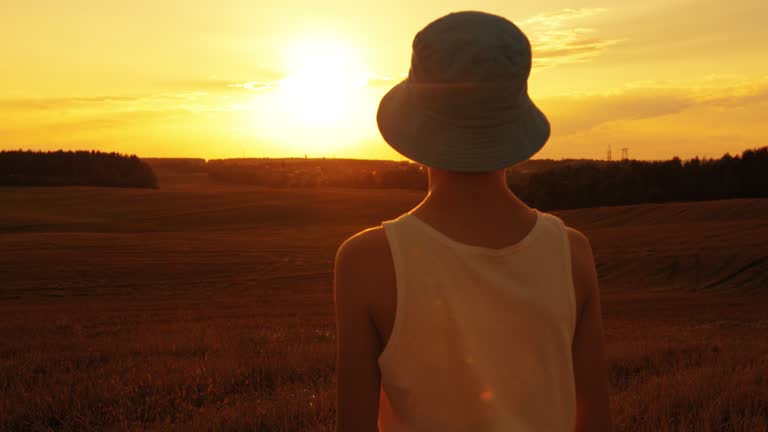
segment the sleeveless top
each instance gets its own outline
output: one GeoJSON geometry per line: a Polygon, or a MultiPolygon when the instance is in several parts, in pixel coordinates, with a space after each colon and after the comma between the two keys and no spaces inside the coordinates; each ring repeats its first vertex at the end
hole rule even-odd
{"type": "Polygon", "coordinates": [[[518,243],[498,250],[457,242],[409,213],[382,223],[390,246],[396,275],[397,293],[396,311],[391,336],[378,360],[381,374],[381,385],[378,422],[380,432],[411,432],[496,431],[513,432],[574,431],[576,411],[575,387],[571,349],[576,319],[575,297],[571,271],[570,245],[563,221],[556,216],[535,210],[537,217],[533,229],[518,243]]]}

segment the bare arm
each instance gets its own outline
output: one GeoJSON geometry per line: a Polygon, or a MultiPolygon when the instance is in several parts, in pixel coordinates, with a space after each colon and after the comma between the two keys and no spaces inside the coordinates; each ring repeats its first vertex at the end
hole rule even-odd
{"type": "Polygon", "coordinates": [[[334,273],[334,294],[337,328],[337,356],[336,360],[337,382],[337,432],[374,432],[378,430],[377,422],[380,385],[380,374],[377,361],[381,349],[377,331],[370,315],[367,293],[371,285],[370,276],[373,272],[367,271],[371,264],[368,251],[370,245],[363,234],[348,239],[337,251],[334,273]]]}
{"type": "Polygon", "coordinates": [[[588,239],[577,231],[569,229],[573,266],[573,276],[579,313],[572,348],[577,400],[577,419],[576,432],[611,432],[611,422],[609,406],[607,371],[604,342],[600,294],[592,249],[588,239]]]}

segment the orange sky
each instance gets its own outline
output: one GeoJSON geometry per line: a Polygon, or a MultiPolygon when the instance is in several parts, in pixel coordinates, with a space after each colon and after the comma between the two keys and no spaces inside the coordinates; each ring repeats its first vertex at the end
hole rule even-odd
{"type": "Polygon", "coordinates": [[[95,149],[164,157],[295,157],[401,158],[380,139],[374,120],[379,98],[407,72],[412,36],[428,22],[448,12],[473,8],[504,15],[520,26],[530,37],[535,55],[529,93],[552,122],[552,138],[537,156],[603,158],[610,143],[616,155],[625,146],[633,159],[712,157],[768,145],[768,57],[765,53],[767,5],[764,0],[701,0],[589,1],[541,0],[537,2],[428,0],[419,2],[396,0],[384,2],[211,0],[185,1],[3,0],[0,10],[0,149],[95,149]]]}

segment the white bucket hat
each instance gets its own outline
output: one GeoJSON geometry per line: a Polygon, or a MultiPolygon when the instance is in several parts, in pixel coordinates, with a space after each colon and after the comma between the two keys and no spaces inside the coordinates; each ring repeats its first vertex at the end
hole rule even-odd
{"type": "Polygon", "coordinates": [[[488,172],[511,166],[529,158],[541,149],[550,136],[550,125],[545,115],[534,105],[527,93],[527,82],[531,68],[531,47],[527,38],[519,28],[505,18],[487,13],[469,11],[449,14],[429,24],[414,37],[411,65],[408,77],[389,91],[381,100],[377,115],[378,128],[386,142],[400,154],[425,166],[460,172],[488,172]]]}

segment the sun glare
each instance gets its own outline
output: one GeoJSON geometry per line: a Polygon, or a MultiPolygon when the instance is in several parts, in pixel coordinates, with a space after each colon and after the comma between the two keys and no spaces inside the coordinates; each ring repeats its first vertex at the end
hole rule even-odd
{"type": "Polygon", "coordinates": [[[282,100],[288,113],[299,127],[326,128],[338,128],[344,126],[355,107],[355,95],[367,85],[367,78],[364,72],[358,55],[354,50],[337,41],[321,40],[307,40],[296,43],[286,51],[286,59],[290,73],[280,81],[280,90],[283,96],[282,100]]]}

